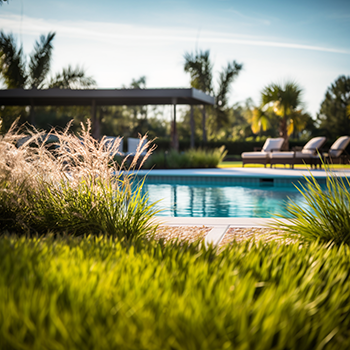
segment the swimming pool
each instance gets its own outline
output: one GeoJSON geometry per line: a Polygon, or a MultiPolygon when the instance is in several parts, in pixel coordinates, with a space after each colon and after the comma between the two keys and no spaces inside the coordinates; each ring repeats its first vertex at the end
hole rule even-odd
{"type": "Polygon", "coordinates": [[[291,200],[301,206],[305,206],[302,195],[293,186],[283,187],[236,185],[204,184],[151,183],[147,183],[147,179],[143,187],[143,192],[148,194],[149,201],[152,203],[159,201],[156,205],[156,209],[162,209],[158,216],[177,217],[251,217],[268,218],[273,217],[277,214],[287,215],[285,208],[286,202],[291,200]]]}

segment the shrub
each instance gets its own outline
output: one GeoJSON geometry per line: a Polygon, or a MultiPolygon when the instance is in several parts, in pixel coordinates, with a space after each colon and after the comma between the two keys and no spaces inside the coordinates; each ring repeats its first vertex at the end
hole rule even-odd
{"type": "MultiPolygon", "coordinates": [[[[89,124],[78,136],[70,135],[67,128],[62,134],[53,130],[47,137],[53,134],[57,139],[56,148],[47,147],[41,133],[33,132],[20,147],[16,148],[16,142],[24,136],[12,128],[0,142],[0,222],[2,229],[13,230],[20,232],[33,232],[44,233],[50,230],[56,232],[68,231],[77,235],[89,232],[102,232],[121,237],[128,238],[148,233],[154,229],[149,220],[156,212],[145,195],[141,195],[141,186],[133,185],[133,175],[122,175],[125,162],[119,163],[113,161],[119,146],[116,142],[113,147],[106,148],[104,139],[99,143],[90,136],[89,124]]],[[[129,169],[133,169],[143,149],[133,159],[129,169]]]]}
{"type": "Polygon", "coordinates": [[[329,168],[324,164],[327,173],[326,188],[324,188],[318,183],[316,178],[310,172],[310,177],[305,177],[305,186],[301,183],[296,187],[302,195],[308,207],[300,207],[292,201],[287,202],[286,209],[290,217],[290,225],[277,221],[276,226],[294,237],[298,236],[308,241],[320,240],[326,242],[333,242],[336,244],[350,244],[350,192],[349,194],[350,183],[348,178],[340,178],[330,172],[329,168]]]}
{"type": "Polygon", "coordinates": [[[201,168],[213,168],[217,167],[220,162],[222,162],[227,153],[224,146],[213,150],[196,149],[198,150],[193,149],[180,153],[174,150],[167,152],[159,152],[154,154],[146,161],[145,166],[146,168],[167,169],[201,168]]]}

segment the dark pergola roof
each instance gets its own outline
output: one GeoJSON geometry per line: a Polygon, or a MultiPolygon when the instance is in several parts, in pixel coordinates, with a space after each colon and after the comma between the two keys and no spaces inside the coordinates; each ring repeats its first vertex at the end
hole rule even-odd
{"type": "Polygon", "coordinates": [[[0,90],[0,105],[13,106],[71,106],[78,105],[82,106],[87,105],[91,106],[93,103],[97,106],[120,105],[166,105],[170,104],[203,105],[214,105],[214,97],[194,88],[186,89],[86,89],[78,90],[54,88],[52,89],[16,89],[0,90]]]}

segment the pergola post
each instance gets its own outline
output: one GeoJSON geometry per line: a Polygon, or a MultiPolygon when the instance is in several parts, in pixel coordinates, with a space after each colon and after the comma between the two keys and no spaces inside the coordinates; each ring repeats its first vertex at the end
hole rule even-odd
{"type": "Polygon", "coordinates": [[[173,106],[174,110],[173,108],[173,119],[172,126],[171,130],[172,130],[171,134],[172,138],[172,148],[176,150],[177,152],[179,149],[178,137],[177,133],[176,116],[176,107],[177,99],[175,98],[172,99],[173,106]]]}
{"type": "Polygon", "coordinates": [[[96,107],[96,100],[94,99],[92,99],[91,108],[91,116],[92,128],[91,133],[93,137],[97,140],[101,139],[100,138],[100,121],[98,117],[97,118],[96,107]]]}
{"type": "Polygon", "coordinates": [[[191,135],[190,146],[192,150],[195,146],[195,132],[194,115],[194,109],[192,104],[190,107],[190,123],[191,135]]]}
{"type": "Polygon", "coordinates": [[[35,107],[33,99],[31,99],[30,102],[31,102],[30,107],[30,117],[29,115],[30,120],[30,124],[35,127],[35,107]]]}

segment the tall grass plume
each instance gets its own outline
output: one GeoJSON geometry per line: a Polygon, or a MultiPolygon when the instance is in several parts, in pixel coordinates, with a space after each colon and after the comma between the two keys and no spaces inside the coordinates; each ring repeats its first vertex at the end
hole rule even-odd
{"type": "Polygon", "coordinates": [[[26,130],[26,135],[15,125],[0,139],[0,222],[2,230],[30,233],[44,233],[48,231],[61,232],[71,232],[77,235],[92,232],[106,233],[123,238],[129,238],[150,233],[156,228],[149,222],[156,211],[141,192],[142,183],[137,186],[133,185],[133,177],[123,170],[133,170],[136,164],[142,164],[141,153],[148,149],[145,159],[154,151],[149,142],[137,151],[129,167],[127,167],[127,157],[119,163],[113,160],[118,158],[119,141],[111,145],[103,138],[99,142],[90,136],[90,123],[88,122],[79,135],[74,135],[69,132],[70,124],[62,133],[54,129],[47,134],[33,130],[26,130]]]}

